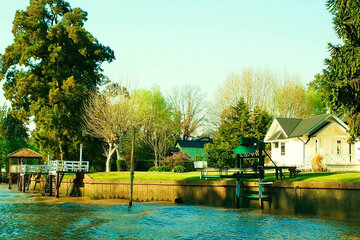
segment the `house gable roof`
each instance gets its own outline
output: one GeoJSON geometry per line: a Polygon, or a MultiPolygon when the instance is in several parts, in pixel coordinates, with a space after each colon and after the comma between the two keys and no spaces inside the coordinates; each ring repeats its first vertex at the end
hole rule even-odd
{"type": "Polygon", "coordinates": [[[276,140],[286,139],[286,137],[283,132],[283,131],[280,130],[278,131],[269,138],[268,137],[267,141],[271,141],[276,140]]]}
{"type": "Polygon", "coordinates": [[[203,148],[205,144],[212,142],[211,140],[205,140],[207,141],[201,140],[178,140],[176,144],[175,145],[179,144],[180,147],[190,147],[199,148],[203,148]]]}
{"type": "Polygon", "coordinates": [[[291,133],[302,120],[303,119],[295,118],[276,118],[276,119],[280,126],[283,130],[288,137],[291,133]]]}
{"type": "Polygon", "coordinates": [[[283,136],[285,135],[280,133],[283,131],[278,131],[266,140],[269,141],[278,140],[287,138],[291,138],[304,136],[309,134],[313,134],[317,132],[322,128],[328,125],[330,117],[332,119],[346,129],[347,129],[347,125],[343,122],[337,117],[333,115],[329,114],[320,115],[303,119],[295,118],[277,118],[275,119],[278,123],[280,127],[287,136],[283,136]]]}
{"type": "Polygon", "coordinates": [[[290,134],[289,137],[299,137],[308,134],[314,130],[318,127],[321,127],[324,122],[332,116],[329,114],[323,114],[325,115],[320,115],[308,118],[302,119],[301,121],[290,134]]]}

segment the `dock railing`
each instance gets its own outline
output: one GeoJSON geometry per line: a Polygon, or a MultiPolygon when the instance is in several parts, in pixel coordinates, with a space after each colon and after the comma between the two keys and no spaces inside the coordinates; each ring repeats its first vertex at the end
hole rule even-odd
{"type": "Polygon", "coordinates": [[[89,162],[87,161],[68,161],[54,160],[56,161],[52,161],[49,171],[54,172],[58,171],[65,172],[88,172],[89,170],[89,162]]]}
{"type": "Polygon", "coordinates": [[[50,164],[38,165],[22,164],[24,165],[12,165],[10,169],[11,174],[12,173],[29,174],[42,173],[47,173],[54,174],[57,172],[88,172],[89,170],[89,162],[87,161],[68,161],[54,160],[56,161],[51,161],[50,164]]]}

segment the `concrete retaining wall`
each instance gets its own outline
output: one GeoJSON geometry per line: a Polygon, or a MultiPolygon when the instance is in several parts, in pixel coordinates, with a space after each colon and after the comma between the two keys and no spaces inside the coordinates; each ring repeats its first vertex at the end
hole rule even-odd
{"type": "MultiPolygon", "coordinates": [[[[360,183],[332,183],[310,182],[275,182],[269,191],[272,198],[271,205],[271,210],[279,210],[291,213],[308,214],[326,216],[332,216],[348,218],[359,217],[360,211],[360,183]]],[[[134,180],[134,191],[133,200],[139,202],[160,201],[173,202],[177,202],[194,205],[202,205],[235,208],[235,181],[167,181],[145,180],[134,180]]],[[[95,180],[85,175],[85,179],[64,179],[61,185],[60,192],[60,196],[84,196],[96,199],[128,199],[129,195],[129,181],[121,180],[95,180]]],[[[245,195],[258,190],[258,182],[244,182],[241,187],[241,195],[245,195]]],[[[257,200],[251,200],[244,198],[240,198],[240,207],[251,207],[258,208],[259,204],[257,200]]],[[[39,191],[44,185],[42,181],[36,187],[39,191]]],[[[269,202],[264,202],[265,210],[270,208],[269,202]]]]}

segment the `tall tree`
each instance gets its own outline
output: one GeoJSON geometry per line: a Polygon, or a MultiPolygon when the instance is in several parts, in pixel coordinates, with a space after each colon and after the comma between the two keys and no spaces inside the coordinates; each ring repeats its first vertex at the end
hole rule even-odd
{"type": "Polygon", "coordinates": [[[350,115],[350,129],[351,141],[359,137],[360,133],[360,57],[360,36],[359,32],[360,26],[360,10],[358,1],[342,0],[344,1],[328,0],[327,7],[333,16],[333,20],[334,28],[339,38],[342,40],[342,44],[336,45],[329,43],[330,58],[325,60],[326,68],[322,70],[322,74],[315,77],[314,83],[331,110],[335,112],[342,112],[350,115]]]}
{"type": "Polygon", "coordinates": [[[203,125],[205,118],[205,113],[204,111],[205,107],[204,98],[201,93],[199,87],[198,87],[188,85],[181,88],[175,88],[170,96],[170,100],[172,103],[175,111],[179,112],[181,115],[181,136],[183,140],[187,140],[196,133],[196,131],[200,129],[203,125]]]}
{"type": "Polygon", "coordinates": [[[271,114],[275,112],[274,106],[275,96],[275,92],[278,86],[278,80],[274,74],[267,70],[256,71],[251,68],[246,68],[240,74],[236,73],[232,73],[228,75],[222,86],[220,86],[217,92],[214,103],[211,110],[211,119],[209,119],[211,125],[218,127],[221,122],[222,115],[224,115],[231,106],[235,106],[242,97],[252,111],[257,105],[271,114]]]}
{"type": "Polygon", "coordinates": [[[111,158],[114,152],[119,149],[119,145],[125,135],[131,128],[137,124],[137,119],[140,119],[135,115],[139,112],[135,110],[134,100],[130,98],[128,92],[123,88],[114,88],[106,90],[104,94],[93,93],[84,106],[84,112],[83,119],[84,123],[83,128],[85,133],[100,139],[107,143],[107,147],[105,148],[106,162],[106,172],[110,171],[111,158]]]}
{"type": "Polygon", "coordinates": [[[159,166],[159,161],[163,159],[168,150],[173,146],[180,132],[180,117],[178,112],[174,111],[172,107],[163,96],[158,87],[154,87],[150,90],[138,90],[134,92],[134,97],[139,107],[143,113],[142,127],[139,132],[142,141],[153,149],[153,153],[155,166],[159,166]]]}
{"type": "Polygon", "coordinates": [[[102,45],[89,32],[84,29],[84,23],[87,19],[87,13],[78,8],[72,9],[69,4],[63,0],[32,0],[26,10],[17,10],[14,21],[12,32],[14,36],[14,42],[6,48],[5,52],[1,57],[0,79],[5,78],[4,89],[6,98],[11,102],[12,111],[18,119],[24,121],[28,120],[30,116],[34,116],[35,127],[35,137],[41,148],[52,151],[56,150],[61,159],[68,158],[70,153],[74,152],[75,148],[81,137],[81,107],[85,99],[106,79],[102,74],[101,64],[105,61],[111,62],[114,58],[114,53],[110,48],[102,45]]]}
{"type": "Polygon", "coordinates": [[[306,90],[304,86],[300,82],[299,78],[286,75],[284,78],[284,82],[283,86],[278,87],[276,91],[275,96],[276,115],[283,117],[288,117],[292,118],[297,117],[301,118],[310,116],[311,110],[306,98],[306,90]]]}
{"type": "Polygon", "coordinates": [[[0,107],[0,168],[4,167],[7,164],[6,157],[9,153],[24,147],[27,147],[28,143],[27,142],[29,137],[27,132],[28,130],[24,124],[24,123],[13,117],[10,111],[9,113],[5,104],[4,106],[0,107]]]}
{"type": "Polygon", "coordinates": [[[223,117],[222,122],[218,130],[218,136],[214,139],[213,144],[207,144],[205,149],[209,153],[206,157],[211,167],[233,167],[235,159],[235,155],[233,153],[234,148],[239,144],[239,136],[250,137],[254,137],[260,140],[263,138],[273,118],[267,112],[260,109],[260,107],[255,106],[252,112],[245,100],[241,98],[236,105],[231,107],[223,117]]]}

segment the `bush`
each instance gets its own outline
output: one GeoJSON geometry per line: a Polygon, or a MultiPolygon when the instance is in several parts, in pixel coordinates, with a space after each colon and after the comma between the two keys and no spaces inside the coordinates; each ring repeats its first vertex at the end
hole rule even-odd
{"type": "Polygon", "coordinates": [[[160,172],[171,172],[172,170],[172,168],[168,166],[161,166],[157,168],[157,171],[160,172]]]}
{"type": "Polygon", "coordinates": [[[320,172],[324,172],[326,171],[326,167],[325,169],[323,161],[324,160],[323,156],[319,154],[316,154],[312,160],[312,167],[313,171],[320,172]]]}
{"type": "Polygon", "coordinates": [[[185,172],[190,172],[195,171],[194,165],[194,161],[185,161],[184,163],[183,161],[183,165],[185,168],[185,172]]]}
{"type": "Polygon", "coordinates": [[[176,166],[173,168],[173,172],[178,173],[182,173],[186,171],[184,170],[186,170],[184,166],[176,166]]]}
{"type": "Polygon", "coordinates": [[[154,167],[152,167],[147,171],[153,172],[154,171],[158,171],[158,167],[152,166],[154,167]]]}

